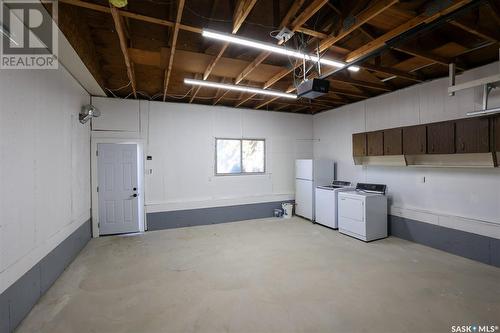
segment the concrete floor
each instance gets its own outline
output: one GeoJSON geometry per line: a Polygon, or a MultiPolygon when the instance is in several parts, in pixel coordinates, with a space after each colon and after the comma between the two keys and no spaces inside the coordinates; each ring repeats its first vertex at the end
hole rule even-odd
{"type": "Polygon", "coordinates": [[[42,298],[17,330],[21,332],[273,332],[451,332],[451,326],[465,324],[500,325],[500,269],[455,256],[396,238],[391,238],[367,244],[298,218],[291,220],[267,219],[152,232],[143,235],[124,237],[106,237],[92,240],[62,276],[42,298]]]}

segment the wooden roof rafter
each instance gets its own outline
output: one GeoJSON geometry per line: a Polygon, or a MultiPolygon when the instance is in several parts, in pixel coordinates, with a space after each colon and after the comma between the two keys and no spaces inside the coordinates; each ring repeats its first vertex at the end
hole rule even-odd
{"type": "Polygon", "coordinates": [[[123,24],[123,20],[118,11],[116,7],[110,4],[110,12],[112,16],[116,32],[118,36],[119,40],[120,48],[123,55],[124,60],[126,68],[127,76],[129,80],[134,98],[137,98],[136,82],[135,78],[134,67],[129,55],[128,50],[128,45],[126,36],[124,30],[123,24]]]}
{"type": "MultiPolygon", "coordinates": [[[[177,42],[178,35],[183,11],[185,2],[185,0],[178,0],[176,20],[174,27],[174,30],[172,36],[172,40],[170,54],[168,64],[164,76],[164,80],[163,87],[164,85],[163,97],[163,101],[166,101],[168,87],[172,70],[175,53],[177,42]]],[[[193,97],[194,98],[195,94],[193,97]]]]}
{"type": "MultiPolygon", "coordinates": [[[[237,33],[244,21],[250,13],[258,0],[239,0],[235,9],[233,16],[233,24],[232,33],[235,34],[237,33]]],[[[202,80],[207,80],[216,65],[226,50],[229,46],[230,42],[225,42],[222,46],[218,53],[209,64],[203,74],[202,80]]]]}

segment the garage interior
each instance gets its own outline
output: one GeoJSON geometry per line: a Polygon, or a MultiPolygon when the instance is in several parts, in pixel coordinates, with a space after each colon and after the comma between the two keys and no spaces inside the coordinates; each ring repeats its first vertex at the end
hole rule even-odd
{"type": "Polygon", "coordinates": [[[0,332],[500,332],[500,8],[499,0],[97,0],[1,0],[0,147],[0,332]],[[28,56],[56,61],[27,64],[28,56]]]}

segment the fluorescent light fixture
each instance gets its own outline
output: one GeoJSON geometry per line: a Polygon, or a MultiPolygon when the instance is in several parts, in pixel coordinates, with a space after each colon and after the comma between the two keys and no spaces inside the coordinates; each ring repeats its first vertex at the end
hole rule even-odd
{"type": "MultiPolygon", "coordinates": [[[[203,29],[202,36],[241,45],[250,47],[295,58],[300,59],[304,59],[308,61],[319,62],[322,64],[339,68],[343,68],[349,65],[342,62],[334,60],[322,58],[319,58],[315,55],[310,55],[268,43],[259,42],[250,39],[244,38],[229,34],[221,33],[209,30],[203,29]]],[[[355,72],[359,71],[359,66],[349,66],[348,69],[355,72]]]]}
{"type": "Polygon", "coordinates": [[[244,92],[249,92],[259,94],[270,95],[280,97],[296,99],[298,95],[287,93],[271,90],[255,88],[246,86],[242,86],[229,84],[225,84],[208,81],[199,80],[193,79],[189,79],[185,78],[184,81],[185,84],[202,86],[214,88],[219,88],[223,89],[239,91],[244,92]]]}

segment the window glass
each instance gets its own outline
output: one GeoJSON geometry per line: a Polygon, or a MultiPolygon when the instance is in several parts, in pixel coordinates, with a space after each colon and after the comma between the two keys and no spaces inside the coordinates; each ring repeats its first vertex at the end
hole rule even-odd
{"type": "Polygon", "coordinates": [[[216,173],[222,174],[241,173],[241,140],[217,139],[217,166],[216,173]]]}
{"type": "Polygon", "coordinates": [[[265,165],[264,148],[264,140],[242,140],[242,158],[243,172],[252,173],[263,173],[265,165]]]}
{"type": "Polygon", "coordinates": [[[216,139],[216,174],[222,175],[233,174],[260,173],[265,173],[265,140],[261,139],[216,139]]]}

